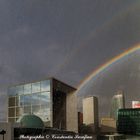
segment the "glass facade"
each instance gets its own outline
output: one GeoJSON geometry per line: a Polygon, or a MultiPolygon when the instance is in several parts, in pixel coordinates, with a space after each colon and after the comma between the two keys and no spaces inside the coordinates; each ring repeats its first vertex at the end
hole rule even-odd
{"type": "Polygon", "coordinates": [[[11,122],[16,122],[18,118],[25,114],[32,114],[36,115],[42,119],[42,120],[45,124],[45,126],[57,128],[61,129],[66,130],[66,101],[67,96],[66,95],[76,90],[73,87],[69,86],[64,83],[57,80],[53,78],[50,79],[41,81],[25,84],[10,87],[8,91],[9,98],[8,103],[8,121],[11,122]]]}
{"type": "Polygon", "coordinates": [[[111,106],[110,117],[115,119],[115,121],[117,117],[117,113],[118,109],[125,108],[125,103],[124,96],[123,92],[120,92],[119,90],[118,94],[114,95],[112,99],[111,106]]]}
{"type": "Polygon", "coordinates": [[[52,105],[51,100],[51,89],[50,80],[46,80],[42,81],[33,83],[25,84],[17,86],[10,87],[8,91],[9,96],[8,105],[8,121],[11,122],[15,122],[18,118],[24,114],[34,114],[40,117],[47,125],[47,126],[51,126],[51,105],[52,105]]]}
{"type": "Polygon", "coordinates": [[[117,130],[119,133],[131,135],[140,135],[140,108],[135,108],[137,109],[119,109],[117,113],[117,130]]]}

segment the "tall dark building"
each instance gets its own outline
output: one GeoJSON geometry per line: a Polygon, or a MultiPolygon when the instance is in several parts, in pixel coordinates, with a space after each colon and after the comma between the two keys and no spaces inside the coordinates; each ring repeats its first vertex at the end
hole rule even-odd
{"type": "Polygon", "coordinates": [[[118,113],[117,118],[117,131],[120,133],[130,135],[140,135],[140,108],[134,108],[136,109],[129,108],[131,109],[119,109],[117,115],[118,113]]]}

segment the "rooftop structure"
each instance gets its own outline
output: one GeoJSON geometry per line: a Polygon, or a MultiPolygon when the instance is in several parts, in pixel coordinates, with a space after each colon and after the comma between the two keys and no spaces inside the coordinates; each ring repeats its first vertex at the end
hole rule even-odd
{"type": "Polygon", "coordinates": [[[32,114],[31,115],[27,114],[28,115],[24,115],[20,117],[17,121],[18,122],[18,124],[19,122],[21,127],[30,128],[43,128],[44,126],[44,124],[42,120],[40,120],[42,119],[37,116],[32,114]]]}
{"type": "Polygon", "coordinates": [[[107,117],[105,118],[101,118],[101,133],[115,133],[116,131],[116,120],[115,120],[112,118],[107,117]]]}

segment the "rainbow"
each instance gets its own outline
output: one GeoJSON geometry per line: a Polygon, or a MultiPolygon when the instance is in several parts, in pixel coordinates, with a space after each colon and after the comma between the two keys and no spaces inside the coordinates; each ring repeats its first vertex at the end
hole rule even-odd
{"type": "Polygon", "coordinates": [[[107,68],[113,64],[117,61],[118,61],[126,56],[127,56],[132,53],[137,52],[135,51],[140,50],[140,44],[138,45],[137,45],[124,51],[124,52],[118,55],[105,63],[99,67],[97,68],[91,73],[79,84],[77,89],[79,90],[89,81],[94,77],[99,74],[99,73],[103,71],[107,68]]]}

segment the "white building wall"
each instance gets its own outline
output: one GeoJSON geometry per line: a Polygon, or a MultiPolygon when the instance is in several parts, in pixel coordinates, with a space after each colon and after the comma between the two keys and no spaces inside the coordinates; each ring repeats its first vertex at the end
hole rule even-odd
{"type": "Polygon", "coordinates": [[[89,98],[84,98],[83,101],[83,123],[87,125],[94,124],[95,128],[98,127],[98,101],[97,97],[87,97],[89,98]]]}
{"type": "Polygon", "coordinates": [[[78,119],[77,104],[77,97],[75,93],[68,93],[66,99],[66,127],[68,131],[71,131],[78,132],[78,119]]]}

